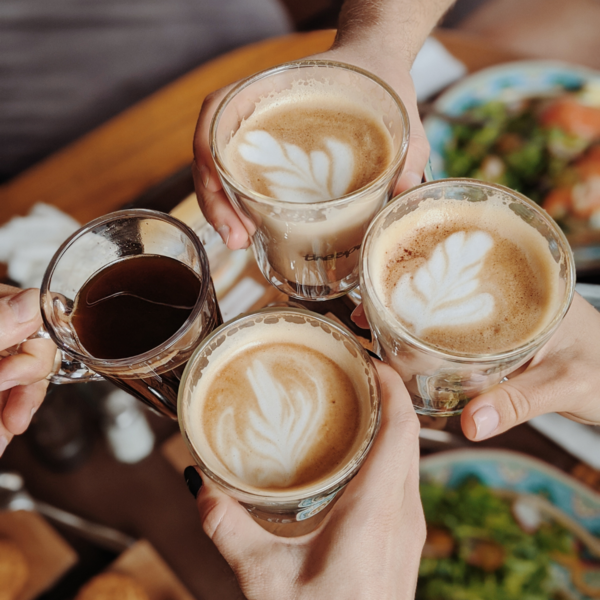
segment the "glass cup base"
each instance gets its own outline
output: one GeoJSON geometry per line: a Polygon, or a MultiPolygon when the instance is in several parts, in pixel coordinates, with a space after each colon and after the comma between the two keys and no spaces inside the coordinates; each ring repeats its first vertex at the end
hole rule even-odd
{"type": "Polygon", "coordinates": [[[270,265],[265,261],[261,261],[258,255],[256,256],[259,267],[262,273],[269,283],[288,296],[292,299],[317,302],[330,300],[344,296],[356,288],[358,284],[358,277],[353,275],[341,280],[332,282],[331,285],[312,285],[300,284],[295,281],[287,279],[272,269],[270,265]]]}
{"type": "Polygon", "coordinates": [[[314,509],[312,514],[302,520],[298,520],[298,513],[284,514],[276,514],[264,512],[257,508],[252,508],[245,504],[241,503],[248,511],[254,519],[263,529],[281,537],[298,537],[312,532],[319,527],[338,500],[342,496],[344,489],[334,494],[332,498],[322,504],[314,509]]]}
{"type": "Polygon", "coordinates": [[[421,399],[415,399],[413,396],[413,406],[416,413],[420,415],[431,417],[448,417],[457,416],[461,414],[463,410],[464,405],[457,409],[453,410],[439,410],[428,408],[416,403],[417,400],[423,400],[421,399]]]}

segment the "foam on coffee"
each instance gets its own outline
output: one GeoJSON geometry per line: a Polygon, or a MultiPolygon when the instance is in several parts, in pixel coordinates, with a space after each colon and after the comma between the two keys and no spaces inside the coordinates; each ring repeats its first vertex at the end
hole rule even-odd
{"type": "Polygon", "coordinates": [[[449,199],[423,201],[417,209],[391,224],[370,249],[370,270],[376,293],[390,311],[416,336],[440,348],[464,353],[487,354],[506,351],[520,346],[539,334],[555,315],[560,298],[559,281],[559,266],[552,256],[546,239],[536,230],[530,226],[499,198],[491,198],[484,202],[468,202],[449,199]]]}
{"type": "Polygon", "coordinates": [[[392,142],[391,137],[381,118],[361,100],[357,92],[355,97],[346,89],[314,80],[296,82],[291,88],[269,96],[258,102],[253,113],[242,123],[225,149],[224,156],[225,163],[236,179],[260,194],[289,202],[315,202],[341,197],[364,187],[386,170],[392,158],[392,142]]]}
{"type": "Polygon", "coordinates": [[[249,491],[296,491],[327,479],[346,465],[363,444],[370,416],[369,385],[363,369],[357,370],[357,350],[326,326],[318,327],[294,316],[267,324],[260,324],[240,330],[226,339],[208,358],[208,362],[192,393],[187,435],[207,466],[224,480],[249,491]]]}

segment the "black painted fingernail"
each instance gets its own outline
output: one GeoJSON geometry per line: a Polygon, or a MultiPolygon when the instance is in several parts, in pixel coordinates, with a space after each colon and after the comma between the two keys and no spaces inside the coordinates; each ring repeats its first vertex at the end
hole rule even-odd
{"type": "Polygon", "coordinates": [[[193,466],[188,466],[184,471],[184,477],[188,488],[191,494],[196,498],[202,485],[202,480],[195,467],[193,466]]]}

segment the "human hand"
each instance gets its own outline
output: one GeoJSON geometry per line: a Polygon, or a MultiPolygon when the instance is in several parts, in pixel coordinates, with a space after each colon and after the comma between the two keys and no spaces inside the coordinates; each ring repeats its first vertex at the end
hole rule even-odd
{"type": "MultiPolygon", "coordinates": [[[[233,85],[215,91],[206,97],[201,109],[194,137],[194,159],[192,166],[196,194],[203,214],[221,236],[225,244],[231,249],[247,248],[256,228],[250,220],[236,212],[224,192],[211,155],[209,143],[209,132],[211,120],[218,106],[233,85]]],[[[353,43],[345,43],[326,52],[310,57],[314,59],[331,60],[355,65],[373,73],[385,81],[398,93],[406,107],[410,121],[410,135],[408,153],[404,169],[395,189],[396,194],[420,183],[429,155],[429,145],[418,113],[416,95],[410,73],[410,64],[397,58],[392,61],[380,53],[370,54],[365,50],[364,46],[353,43]]]]}
{"type": "MultiPolygon", "coordinates": [[[[421,552],[425,538],[425,523],[419,495],[419,425],[408,394],[397,374],[387,365],[377,363],[383,392],[381,428],[366,461],[334,507],[316,530],[301,537],[291,538],[278,537],[264,530],[239,503],[222,492],[207,477],[196,498],[204,530],[233,569],[243,592],[249,600],[279,600],[283,598],[296,600],[329,598],[344,599],[414,599],[421,552]]],[[[196,493],[202,483],[196,471],[189,466],[185,475],[192,493],[196,493]]]]}
{"type": "Polygon", "coordinates": [[[464,433],[470,440],[479,441],[497,435],[532,418],[545,413],[556,412],[574,421],[594,425],[600,425],[600,313],[576,293],[572,305],[557,331],[525,367],[509,377],[508,381],[498,385],[468,403],[461,416],[461,422],[464,433]]]}
{"type": "MultiPolygon", "coordinates": [[[[509,376],[508,381],[498,385],[470,401],[462,412],[461,425],[466,437],[474,441],[480,441],[499,434],[542,414],[556,412],[574,421],[600,426],[600,313],[576,293],[571,307],[557,331],[526,366],[509,376]]],[[[351,318],[361,328],[369,328],[361,303],[353,312],[351,318]]]]}
{"type": "MultiPolygon", "coordinates": [[[[44,398],[48,384],[45,378],[51,371],[57,349],[48,339],[33,339],[22,343],[19,354],[0,359],[0,456],[14,435],[24,433],[32,417],[44,398]]],[[[31,289],[22,291],[16,288],[0,284],[0,350],[4,350],[20,343],[39,329],[42,324],[39,302],[39,290],[31,289]]]]}

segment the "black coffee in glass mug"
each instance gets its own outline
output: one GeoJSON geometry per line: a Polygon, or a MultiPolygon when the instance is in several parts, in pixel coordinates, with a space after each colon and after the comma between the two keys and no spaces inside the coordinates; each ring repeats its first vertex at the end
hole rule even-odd
{"type": "Polygon", "coordinates": [[[89,223],[70,237],[56,253],[46,272],[41,289],[42,314],[47,331],[62,353],[62,363],[51,381],[58,383],[105,378],[165,415],[175,418],[179,384],[186,362],[197,345],[222,322],[204,248],[194,232],[178,220],[165,214],[148,210],[128,210],[112,213],[89,223]]]}

